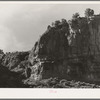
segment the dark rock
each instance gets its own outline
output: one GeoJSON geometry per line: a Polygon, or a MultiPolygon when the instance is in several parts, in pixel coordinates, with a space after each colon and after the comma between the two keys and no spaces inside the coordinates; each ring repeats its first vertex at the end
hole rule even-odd
{"type": "Polygon", "coordinates": [[[95,70],[98,69],[100,69],[99,67],[100,65],[99,59],[100,57],[99,42],[100,44],[99,39],[100,23],[99,18],[100,20],[100,16],[96,15],[94,17],[86,19],[88,18],[84,17],[78,17],[69,21],[71,23],[67,23],[67,21],[63,20],[61,21],[63,22],[58,21],[54,22],[52,27],[49,28],[40,38],[35,44],[29,55],[29,60],[32,71],[31,77],[35,78],[37,80],[38,78],[38,80],[42,78],[44,79],[52,77],[56,77],[63,78],[67,79],[72,80],[72,79],[79,80],[97,81],[99,80],[99,73],[100,71],[95,70]],[[94,73],[98,73],[98,75],[97,75],[94,73]],[[98,65],[96,65],[97,63],[98,61],[98,65]]]}
{"type": "Polygon", "coordinates": [[[26,86],[22,83],[22,79],[19,74],[15,72],[10,72],[12,71],[8,70],[9,69],[1,65],[0,66],[0,87],[3,88],[15,88],[19,87],[20,88],[26,86]]]}

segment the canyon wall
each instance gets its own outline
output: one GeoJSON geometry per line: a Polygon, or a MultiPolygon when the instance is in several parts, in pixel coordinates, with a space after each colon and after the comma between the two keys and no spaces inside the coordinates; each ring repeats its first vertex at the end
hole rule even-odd
{"type": "Polygon", "coordinates": [[[99,79],[100,73],[99,75],[100,69],[100,63],[99,59],[100,55],[99,49],[100,51],[100,35],[99,37],[100,31],[100,23],[99,18],[100,20],[100,15],[95,15],[87,19],[86,17],[79,17],[75,19],[70,20],[69,22],[65,21],[65,20],[61,22],[54,26],[47,28],[47,30],[40,38],[35,44],[31,51],[29,56],[30,68],[32,69],[32,73],[31,77],[36,80],[41,79],[53,77],[65,78],[70,80],[73,79],[80,80],[84,80],[93,82],[95,81],[99,81],[99,79]]]}

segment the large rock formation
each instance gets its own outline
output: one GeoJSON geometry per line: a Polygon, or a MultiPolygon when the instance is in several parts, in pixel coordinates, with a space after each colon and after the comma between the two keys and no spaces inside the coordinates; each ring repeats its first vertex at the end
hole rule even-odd
{"type": "Polygon", "coordinates": [[[99,81],[99,77],[100,63],[99,59],[100,55],[100,45],[100,35],[99,37],[100,31],[100,23],[99,18],[100,20],[100,15],[95,15],[88,18],[84,17],[80,17],[73,19],[68,23],[64,20],[61,21],[63,22],[56,21],[54,25],[53,23],[54,26],[50,27],[49,25],[47,31],[44,33],[36,43],[31,52],[29,56],[30,67],[32,70],[32,74],[31,76],[32,78],[37,80],[37,79],[53,77],[57,77],[69,79],[83,80],[87,81],[88,80],[93,82],[94,81],[99,81]]]}
{"type": "MultiPolygon", "coordinates": [[[[42,78],[57,77],[71,79],[73,78],[76,79],[80,77],[84,72],[85,74],[84,70],[83,65],[80,64],[82,63],[77,62],[78,57],[77,57],[74,59],[72,59],[72,58],[74,54],[72,53],[71,52],[71,46],[73,46],[72,43],[74,39],[73,40],[73,35],[71,35],[75,32],[71,33],[70,30],[71,30],[68,24],[65,20],[61,20],[63,21],[53,27],[49,27],[49,28],[40,38],[38,42],[37,41],[29,56],[30,65],[32,70],[32,75],[30,75],[36,79],[42,77],[42,78]],[[76,63],[73,63],[74,62],[76,63]]],[[[74,48],[75,55],[76,53],[77,55],[77,50],[76,48],[76,52],[74,48]]],[[[79,36],[77,38],[81,39],[79,37],[79,36]]],[[[78,45],[77,43],[76,46],[78,45]]]]}
{"type": "Polygon", "coordinates": [[[66,77],[66,73],[65,73],[67,70],[66,62],[68,55],[68,47],[69,49],[67,37],[69,34],[69,26],[67,22],[63,18],[62,22],[56,21],[55,25],[54,27],[50,27],[49,25],[49,27],[45,33],[41,36],[38,42],[37,41],[29,56],[30,65],[34,67],[31,68],[33,69],[33,73],[32,77],[41,76],[40,73],[41,73],[43,78],[53,77],[57,76],[62,77],[66,77]]]}
{"type": "Polygon", "coordinates": [[[68,47],[68,43],[67,36],[69,33],[69,27],[67,22],[65,22],[64,25],[60,23],[61,24],[56,27],[49,27],[46,32],[42,35],[38,41],[38,42],[35,43],[35,45],[32,50],[29,58],[30,58],[31,63],[32,65],[34,61],[33,59],[37,58],[45,60],[55,60],[55,59],[57,60],[62,59],[66,57],[67,57],[68,53],[67,55],[68,51],[67,53],[68,47]]]}

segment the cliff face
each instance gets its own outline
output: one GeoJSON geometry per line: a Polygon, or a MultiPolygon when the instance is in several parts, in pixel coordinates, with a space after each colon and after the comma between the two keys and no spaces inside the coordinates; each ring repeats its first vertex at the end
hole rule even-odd
{"type": "Polygon", "coordinates": [[[91,56],[92,54],[92,59],[90,60],[88,60],[88,67],[89,71],[88,71],[90,74],[88,76],[89,79],[95,81],[100,81],[100,73],[99,75],[100,71],[100,60],[99,62],[100,56],[100,15],[95,15],[97,16],[92,17],[90,22],[89,23],[90,38],[89,39],[89,46],[90,52],[89,50],[90,54],[91,56]]]}
{"type": "Polygon", "coordinates": [[[31,64],[33,64],[32,60],[33,62],[33,58],[34,59],[36,58],[37,60],[37,58],[45,60],[46,59],[51,60],[49,59],[53,60],[56,59],[60,60],[58,59],[62,59],[66,57],[67,57],[68,54],[67,53],[68,43],[67,36],[65,35],[69,34],[68,26],[66,25],[60,28],[56,27],[58,28],[51,27],[53,28],[48,29],[40,38],[38,42],[36,42],[36,43],[32,50],[29,59],[30,57],[30,61],[32,58],[31,64]]]}
{"type": "MultiPolygon", "coordinates": [[[[53,27],[48,29],[40,38],[38,42],[37,41],[29,56],[29,60],[32,66],[33,72],[34,72],[35,72],[35,76],[36,76],[40,75],[40,71],[42,75],[42,77],[46,78],[54,76],[59,76],[59,74],[61,74],[60,76],[64,75],[63,70],[64,72],[64,68],[66,70],[65,64],[67,62],[63,60],[66,60],[68,53],[68,43],[67,36],[69,33],[69,27],[67,22],[63,25],[59,25],[59,27],[53,27]],[[34,70],[37,69],[37,71],[34,70]],[[41,71],[39,70],[42,70],[42,73],[41,71]]],[[[34,73],[33,73],[32,78],[34,75],[34,73]]]]}
{"type": "Polygon", "coordinates": [[[99,61],[100,54],[99,50],[100,46],[100,35],[99,37],[100,31],[100,21],[99,23],[100,16],[98,15],[97,15],[90,18],[80,17],[76,19],[71,20],[71,22],[64,24],[61,23],[57,26],[53,27],[49,27],[49,28],[40,38],[36,43],[29,56],[30,68],[31,66],[32,72],[31,78],[32,76],[32,78],[37,80],[37,79],[53,77],[57,77],[69,79],[76,79],[94,81],[98,81],[100,75],[98,70],[100,70],[99,67],[100,66],[99,61]],[[98,73],[97,75],[95,74],[98,73]]]}
{"type": "MultiPolygon", "coordinates": [[[[36,79],[46,78],[53,77],[57,77],[71,79],[77,79],[83,77],[84,77],[85,70],[85,66],[84,68],[83,65],[81,61],[82,60],[78,58],[78,56],[82,51],[82,46],[80,42],[82,41],[81,39],[82,37],[80,32],[78,28],[75,31],[66,21],[66,24],[60,24],[56,27],[52,27],[45,32],[40,38],[38,42],[37,41],[29,56],[30,66],[31,64],[32,73],[31,77],[35,78],[36,79]]],[[[83,29],[81,29],[81,30],[83,34],[85,30],[83,29]]],[[[81,23],[81,28],[82,26],[85,23],[81,23]]],[[[85,41],[84,45],[86,45],[85,43],[88,41],[85,41]]],[[[82,18],[79,22],[81,22],[82,18]]],[[[88,46],[85,47],[88,48],[88,46]]],[[[86,22],[85,24],[87,24],[86,22]]],[[[87,32],[86,34],[88,34],[87,32]]],[[[86,40],[88,40],[87,38],[86,40]]]]}
{"type": "Polygon", "coordinates": [[[70,34],[68,38],[70,41],[70,45],[69,43],[70,47],[70,52],[68,52],[72,55],[71,56],[75,55],[74,56],[88,55],[90,43],[89,42],[91,34],[90,36],[90,34],[88,20],[86,18],[82,17],[83,18],[78,18],[71,21],[70,26],[70,34]]]}
{"type": "Polygon", "coordinates": [[[86,54],[87,55],[92,55],[94,56],[100,54],[100,20],[99,22],[100,18],[100,15],[94,15],[96,16],[92,16],[91,18],[87,18],[89,19],[82,17],[84,18],[79,18],[73,21],[72,20],[71,29],[73,31],[69,32],[72,34],[71,37],[71,41],[70,46],[72,47],[72,51],[71,54],[75,53],[73,52],[76,51],[75,54],[79,55],[83,55],[82,56],[86,54]],[[77,23],[74,22],[76,21],[77,23]]]}
{"type": "Polygon", "coordinates": [[[84,18],[78,18],[77,20],[78,26],[77,28],[72,26],[71,27],[73,31],[72,31],[75,35],[76,36],[72,35],[72,42],[70,43],[71,47],[71,52],[72,56],[73,54],[77,56],[80,61],[80,57],[81,57],[83,61],[82,60],[82,64],[85,63],[84,67],[85,69],[84,68],[86,75],[83,77],[87,80],[92,81],[100,81],[99,79],[100,77],[100,73],[99,75],[100,69],[100,60],[99,62],[100,56],[100,15],[95,15],[88,19],[84,18]]]}
{"type": "Polygon", "coordinates": [[[96,17],[92,18],[92,20],[89,24],[89,29],[91,33],[90,41],[91,49],[91,54],[95,55],[96,53],[96,55],[99,54],[100,54],[100,15],[97,15],[99,16],[94,16],[96,17]]]}

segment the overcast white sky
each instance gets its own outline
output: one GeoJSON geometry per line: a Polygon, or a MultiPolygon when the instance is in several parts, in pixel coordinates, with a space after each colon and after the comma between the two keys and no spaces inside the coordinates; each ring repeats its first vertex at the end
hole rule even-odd
{"type": "Polygon", "coordinates": [[[98,4],[82,5],[84,4],[18,4],[14,3],[12,4],[8,3],[8,4],[3,3],[1,4],[0,2],[0,49],[3,49],[5,52],[10,51],[18,51],[31,50],[31,49],[34,45],[34,44],[39,37],[43,32],[45,32],[47,25],[51,24],[53,21],[62,19],[63,18],[67,19],[67,20],[71,18],[72,14],[76,12],[79,12],[82,17],[86,8],[90,8],[94,9],[95,13],[100,13],[100,4],[96,5],[98,4]]]}

